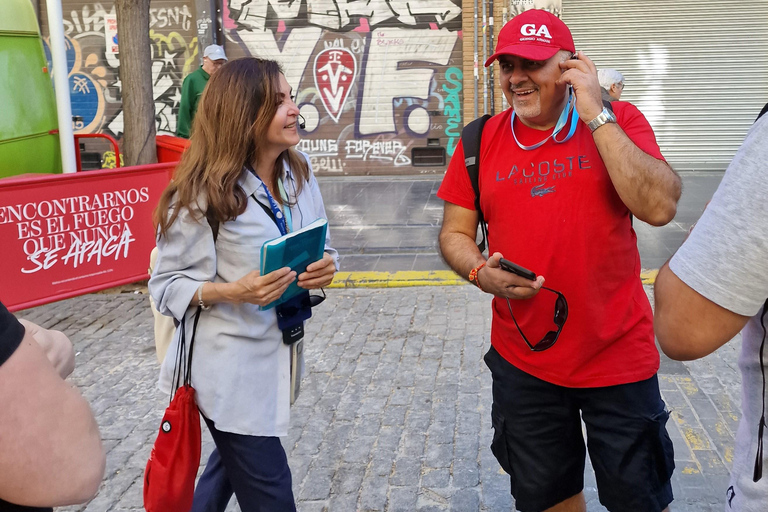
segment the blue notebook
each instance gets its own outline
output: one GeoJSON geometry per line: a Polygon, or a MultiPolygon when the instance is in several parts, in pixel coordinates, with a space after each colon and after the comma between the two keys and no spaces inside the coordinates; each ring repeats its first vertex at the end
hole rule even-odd
{"type": "MultiPolygon", "coordinates": [[[[297,276],[306,271],[307,265],[323,258],[327,229],[327,220],[321,218],[298,230],[268,241],[264,243],[261,249],[261,276],[281,268],[288,267],[297,272],[297,276]]],[[[261,308],[262,310],[266,310],[286,301],[305,290],[297,285],[297,281],[294,281],[279,299],[261,308]]]]}

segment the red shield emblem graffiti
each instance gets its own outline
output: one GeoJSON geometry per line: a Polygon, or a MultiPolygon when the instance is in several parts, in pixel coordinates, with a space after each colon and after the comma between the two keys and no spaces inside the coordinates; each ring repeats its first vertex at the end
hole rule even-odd
{"type": "Polygon", "coordinates": [[[318,53],[315,59],[314,72],[315,84],[325,108],[331,117],[337,123],[352,87],[356,74],[356,59],[349,49],[341,48],[328,48],[318,53]]]}

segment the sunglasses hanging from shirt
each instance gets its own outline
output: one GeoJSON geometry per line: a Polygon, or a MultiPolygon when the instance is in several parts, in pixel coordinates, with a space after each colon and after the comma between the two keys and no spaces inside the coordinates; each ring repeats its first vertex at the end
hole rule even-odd
{"type": "Polygon", "coordinates": [[[538,352],[546,350],[552,347],[559,337],[568,316],[568,306],[565,297],[562,293],[547,287],[542,286],[542,289],[553,293],[557,295],[557,299],[555,303],[554,317],[553,320],[557,327],[556,331],[548,331],[543,338],[535,344],[531,344],[518,324],[514,316],[509,299],[506,300],[510,314],[519,333],[531,351],[538,352]]]}
{"type": "Polygon", "coordinates": [[[561,144],[567,141],[574,135],[578,122],[579,117],[575,107],[576,99],[573,89],[569,86],[568,100],[558,120],[552,133],[538,143],[530,146],[524,145],[517,138],[514,127],[514,121],[516,116],[513,109],[510,124],[512,133],[515,141],[520,148],[524,150],[533,150],[539,148],[551,138],[556,144],[561,144]],[[570,127],[568,132],[564,139],[558,141],[557,136],[565,127],[569,122],[570,118],[570,127]]]}

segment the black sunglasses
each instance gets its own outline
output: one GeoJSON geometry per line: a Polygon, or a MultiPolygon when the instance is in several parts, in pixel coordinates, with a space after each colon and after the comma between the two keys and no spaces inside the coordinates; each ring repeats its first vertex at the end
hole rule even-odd
{"type": "Polygon", "coordinates": [[[301,299],[299,307],[291,305],[276,309],[278,315],[283,318],[289,318],[297,314],[302,309],[315,307],[323,302],[326,298],[326,294],[323,288],[320,288],[322,295],[314,295],[308,294],[301,299]]]}
{"type": "Polygon", "coordinates": [[[555,304],[554,317],[554,324],[558,327],[556,331],[549,331],[540,341],[533,345],[529,341],[520,328],[512,312],[510,301],[507,298],[507,303],[510,314],[520,334],[530,349],[535,352],[547,350],[554,345],[558,338],[568,317],[568,307],[566,299],[562,293],[547,287],[542,287],[542,289],[554,293],[558,296],[555,304]]]}

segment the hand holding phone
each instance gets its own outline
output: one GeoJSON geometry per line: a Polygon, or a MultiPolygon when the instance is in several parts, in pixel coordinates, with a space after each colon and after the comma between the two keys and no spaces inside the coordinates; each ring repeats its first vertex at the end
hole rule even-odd
{"type": "Polygon", "coordinates": [[[504,270],[511,273],[515,274],[529,280],[534,281],[536,280],[536,274],[533,272],[510,261],[506,259],[501,258],[499,262],[500,267],[504,270]]]}

